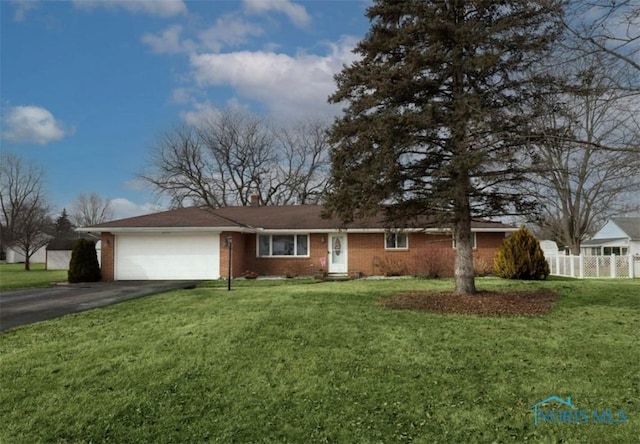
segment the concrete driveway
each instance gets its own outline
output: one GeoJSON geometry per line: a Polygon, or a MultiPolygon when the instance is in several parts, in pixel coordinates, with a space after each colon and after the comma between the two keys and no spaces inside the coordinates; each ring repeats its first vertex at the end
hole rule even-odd
{"type": "Polygon", "coordinates": [[[79,312],[113,304],[132,299],[184,288],[194,288],[198,282],[190,281],[121,281],[119,282],[105,282],[61,285],[49,288],[29,289],[10,291],[0,293],[0,331],[5,331],[12,328],[58,317],[71,313],[79,312]]]}

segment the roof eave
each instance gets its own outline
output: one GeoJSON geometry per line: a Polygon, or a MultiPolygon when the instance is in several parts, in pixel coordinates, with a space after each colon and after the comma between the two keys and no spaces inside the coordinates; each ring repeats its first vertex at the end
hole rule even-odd
{"type": "Polygon", "coordinates": [[[246,232],[251,233],[256,231],[249,228],[235,226],[237,227],[90,227],[76,228],[76,231],[83,232],[95,232],[120,233],[162,233],[173,232],[177,233],[194,232],[223,232],[227,231],[238,232],[246,232]]]}
{"type": "MultiPolygon", "coordinates": [[[[252,233],[281,233],[294,234],[298,233],[307,234],[335,232],[355,233],[384,233],[390,231],[398,231],[420,233],[432,233],[436,234],[451,233],[451,229],[447,228],[340,228],[336,227],[318,228],[299,228],[295,229],[285,228],[260,228],[229,226],[224,227],[86,227],[76,228],[75,231],[80,232],[86,232],[133,233],[147,233],[170,232],[182,233],[187,232],[229,232],[252,233]]],[[[471,229],[472,232],[488,233],[493,232],[501,233],[518,231],[518,228],[512,227],[480,227],[471,229]]]]}
{"type": "MultiPolygon", "coordinates": [[[[451,233],[451,229],[447,228],[322,228],[300,229],[268,228],[256,228],[251,232],[262,233],[286,233],[290,234],[303,233],[308,233],[312,234],[317,233],[338,232],[351,233],[359,233],[363,234],[370,233],[385,233],[389,231],[398,231],[420,233],[451,233]]],[[[472,228],[471,232],[496,232],[500,233],[507,232],[515,232],[519,228],[511,227],[483,227],[481,228],[472,228]]]]}

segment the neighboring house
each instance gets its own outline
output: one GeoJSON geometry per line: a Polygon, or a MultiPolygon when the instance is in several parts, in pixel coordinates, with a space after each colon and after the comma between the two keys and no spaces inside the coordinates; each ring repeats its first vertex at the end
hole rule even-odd
{"type": "Polygon", "coordinates": [[[581,243],[581,253],[588,256],[612,255],[623,256],[629,255],[640,256],[640,217],[621,217],[611,219],[590,239],[581,243]]]}
{"type": "Polygon", "coordinates": [[[83,238],[96,242],[96,251],[99,264],[101,260],[101,255],[99,250],[100,246],[100,240],[94,236],[87,233],[73,233],[53,238],[46,247],[46,270],[67,270],[69,269],[72,252],[74,244],[78,239],[83,238]]]}
{"type": "MultiPolygon", "coordinates": [[[[290,205],[286,206],[252,206],[206,209],[191,207],[114,221],[78,229],[80,231],[101,233],[102,275],[104,280],[215,279],[228,276],[230,263],[232,277],[242,276],[248,271],[261,275],[311,275],[319,273],[360,276],[385,274],[383,268],[385,264],[407,264],[414,260],[423,261],[447,255],[453,257],[453,244],[450,230],[424,222],[417,228],[387,230],[382,220],[357,220],[343,227],[337,220],[322,219],[322,205],[290,205]]],[[[492,264],[495,252],[507,234],[516,231],[516,227],[495,222],[476,221],[471,225],[474,236],[474,255],[492,264]]]]}
{"type": "MultiPolygon", "coordinates": [[[[25,262],[25,256],[24,252],[21,248],[17,247],[6,247],[6,262],[10,264],[13,263],[21,263],[25,262]]],[[[32,253],[30,260],[30,264],[39,263],[45,263],[46,259],[46,247],[44,246],[32,253]]]]}

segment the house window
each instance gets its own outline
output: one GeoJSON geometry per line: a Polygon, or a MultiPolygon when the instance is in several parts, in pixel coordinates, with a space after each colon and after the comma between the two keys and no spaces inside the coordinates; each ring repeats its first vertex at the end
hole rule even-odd
{"type": "Polygon", "coordinates": [[[407,233],[401,232],[388,232],[385,236],[385,249],[408,249],[408,237],[407,233]]]}
{"type": "Polygon", "coordinates": [[[261,257],[284,256],[309,256],[308,235],[258,235],[258,255],[261,257]]]}
{"type": "Polygon", "coordinates": [[[623,247],[603,247],[603,255],[608,256],[613,254],[617,256],[626,256],[628,253],[628,249],[623,247]]]}
{"type": "MultiPolygon", "coordinates": [[[[474,231],[472,234],[472,248],[475,249],[477,248],[477,243],[476,234],[474,231]]],[[[456,249],[456,241],[455,237],[452,237],[452,243],[453,249],[456,249]]]]}

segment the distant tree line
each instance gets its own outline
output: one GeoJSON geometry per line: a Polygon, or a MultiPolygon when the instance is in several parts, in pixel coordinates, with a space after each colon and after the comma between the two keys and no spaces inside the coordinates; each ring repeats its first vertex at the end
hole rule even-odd
{"type": "Polygon", "coordinates": [[[109,201],[102,199],[94,193],[89,195],[81,194],[72,205],[71,215],[64,209],[59,217],[54,220],[52,207],[44,190],[45,171],[33,162],[25,162],[14,154],[3,152],[0,156],[0,248],[5,255],[7,249],[11,248],[24,255],[25,270],[29,271],[33,254],[46,245],[53,237],[73,234],[73,227],[91,225],[102,222],[113,216],[109,201]]]}

